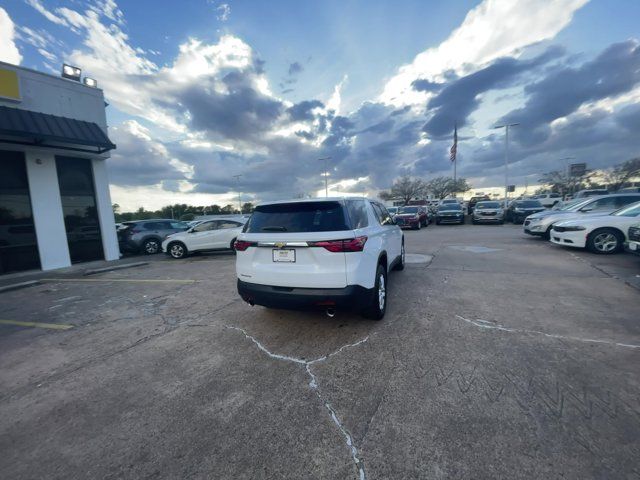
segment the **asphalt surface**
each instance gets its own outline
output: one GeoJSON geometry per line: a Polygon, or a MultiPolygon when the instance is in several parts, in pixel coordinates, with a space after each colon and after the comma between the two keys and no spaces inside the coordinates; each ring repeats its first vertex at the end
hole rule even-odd
{"type": "Polygon", "coordinates": [[[522,478],[577,479],[640,478],[640,290],[633,284],[640,271],[640,258],[627,255],[603,257],[561,248],[522,234],[518,226],[436,226],[405,234],[411,264],[389,276],[389,306],[385,320],[375,323],[341,311],[333,319],[320,314],[269,310],[244,304],[235,293],[233,254],[204,255],[177,262],[158,257],[145,266],[86,277],[79,275],[52,276],[42,285],[0,294],[1,321],[34,323],[36,328],[0,323],[0,473],[10,479],[164,478],[197,479],[447,479],[522,478]],[[60,330],[36,324],[74,328],[60,330]]]}

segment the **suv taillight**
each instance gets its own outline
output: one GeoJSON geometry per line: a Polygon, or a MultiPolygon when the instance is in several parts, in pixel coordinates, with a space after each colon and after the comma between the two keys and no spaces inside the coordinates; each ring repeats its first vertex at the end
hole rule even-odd
{"type": "Polygon", "coordinates": [[[316,247],[322,247],[331,252],[337,253],[338,252],[358,252],[363,251],[367,238],[366,236],[362,236],[351,239],[324,241],[312,242],[308,242],[309,246],[316,247]]]}
{"type": "Polygon", "coordinates": [[[251,242],[240,240],[236,240],[234,243],[234,249],[237,251],[243,251],[247,250],[250,246],[255,246],[256,244],[255,242],[251,242]]]}

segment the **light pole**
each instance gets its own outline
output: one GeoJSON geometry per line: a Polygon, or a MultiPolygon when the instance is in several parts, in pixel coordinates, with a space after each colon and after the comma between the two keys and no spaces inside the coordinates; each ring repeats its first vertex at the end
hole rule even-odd
{"type": "Polygon", "coordinates": [[[243,175],[239,174],[237,175],[233,175],[234,178],[236,178],[238,186],[238,193],[239,209],[239,213],[242,214],[242,213],[241,194],[239,185],[240,177],[243,175]]]}
{"type": "Polygon", "coordinates": [[[328,197],[328,168],[327,161],[331,159],[330,155],[327,157],[319,158],[318,161],[324,161],[325,163],[325,174],[324,172],[325,180],[325,196],[328,197]]]}
{"type": "Polygon", "coordinates": [[[509,159],[508,155],[509,147],[509,131],[510,127],[519,125],[519,123],[510,123],[512,124],[507,124],[495,126],[494,129],[505,128],[505,190],[504,209],[508,208],[508,169],[509,159]]]}

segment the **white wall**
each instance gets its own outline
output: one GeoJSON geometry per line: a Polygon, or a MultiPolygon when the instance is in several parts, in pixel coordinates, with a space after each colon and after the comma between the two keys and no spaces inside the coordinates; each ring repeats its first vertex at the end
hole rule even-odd
{"type": "Polygon", "coordinates": [[[66,267],[71,265],[63,214],[54,153],[33,152],[27,151],[25,155],[33,215],[42,270],[66,267]]]}
{"type": "Polygon", "coordinates": [[[92,159],[96,202],[98,209],[98,214],[103,246],[105,260],[119,260],[120,254],[115,226],[114,213],[112,208],[106,162],[100,159],[92,159]]]}

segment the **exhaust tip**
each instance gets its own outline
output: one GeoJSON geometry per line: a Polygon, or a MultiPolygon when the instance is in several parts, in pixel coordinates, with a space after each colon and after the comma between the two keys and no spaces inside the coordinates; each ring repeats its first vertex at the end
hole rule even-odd
{"type": "Polygon", "coordinates": [[[335,309],[331,308],[327,308],[325,312],[328,317],[331,318],[335,317],[336,311],[335,313],[335,309]]]}

